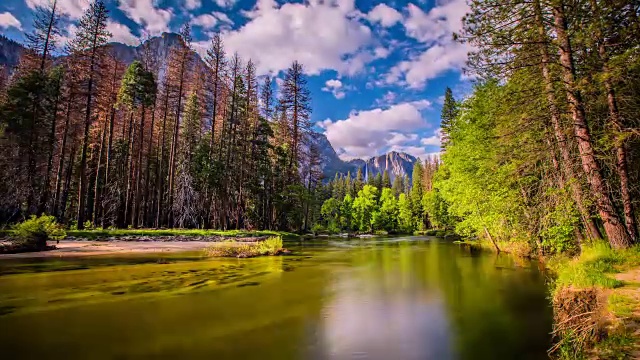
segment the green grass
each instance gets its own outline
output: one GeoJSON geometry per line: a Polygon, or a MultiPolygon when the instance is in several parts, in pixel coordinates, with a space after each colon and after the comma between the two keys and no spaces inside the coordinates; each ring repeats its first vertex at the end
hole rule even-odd
{"type": "Polygon", "coordinates": [[[280,254],[283,250],[283,242],[281,237],[277,236],[273,236],[262,241],[248,244],[240,244],[233,242],[224,242],[211,245],[204,250],[205,256],[216,257],[237,257],[244,258],[260,256],[271,256],[280,254]]]}
{"type": "Polygon", "coordinates": [[[280,236],[286,239],[295,239],[299,236],[292,233],[267,230],[254,231],[242,230],[216,230],[194,229],[108,229],[104,230],[68,230],[66,235],[76,237],[91,238],[93,239],[98,238],[128,236],[212,236],[235,237],[248,237],[271,236],[280,236]]]}
{"type": "Polygon", "coordinates": [[[619,294],[614,294],[609,295],[608,302],[608,308],[612,313],[618,317],[627,318],[632,316],[635,308],[638,304],[632,298],[619,294]]]}
{"type": "Polygon", "coordinates": [[[595,347],[595,350],[598,355],[598,358],[605,359],[614,359],[616,360],[631,359],[631,351],[634,345],[635,339],[629,334],[626,333],[622,334],[610,334],[603,340],[597,343],[595,347]]]}
{"type": "Polygon", "coordinates": [[[579,288],[585,288],[594,286],[598,286],[604,288],[615,288],[624,284],[622,282],[611,277],[608,274],[619,272],[620,270],[640,264],[640,247],[637,246],[626,250],[614,250],[606,243],[600,242],[584,247],[581,254],[578,258],[570,259],[563,257],[553,259],[550,263],[550,267],[557,272],[556,289],[566,286],[571,286],[579,288]]]}

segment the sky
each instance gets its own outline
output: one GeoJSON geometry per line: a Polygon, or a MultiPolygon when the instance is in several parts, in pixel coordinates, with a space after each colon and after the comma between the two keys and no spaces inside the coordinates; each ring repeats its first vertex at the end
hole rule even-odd
{"type": "MultiPolygon", "coordinates": [[[[452,34],[461,30],[461,19],[468,9],[466,0],[413,0],[409,1],[323,0],[294,1],[274,0],[104,0],[111,14],[108,26],[114,41],[136,46],[144,36],[156,36],[166,32],[176,32],[189,20],[193,28],[194,49],[203,55],[214,33],[221,32],[228,54],[236,52],[245,60],[250,58],[256,63],[258,75],[272,75],[278,81],[295,59],[303,64],[312,98],[312,120],[315,130],[325,133],[341,159],[366,158],[392,151],[405,152],[422,159],[440,151],[440,114],[445,87],[451,87],[455,96],[460,98],[468,94],[472,85],[464,70],[469,45],[454,42],[452,34]]],[[[1,0],[0,5],[0,33],[19,42],[24,42],[24,33],[31,31],[33,8],[51,0],[1,0]]],[[[58,0],[58,6],[64,14],[62,41],[73,36],[74,24],[88,6],[90,0],[58,0]]]]}

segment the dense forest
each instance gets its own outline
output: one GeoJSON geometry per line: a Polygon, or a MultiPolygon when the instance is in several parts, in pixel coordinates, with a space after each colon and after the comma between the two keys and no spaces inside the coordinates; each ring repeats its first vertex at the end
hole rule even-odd
{"type": "Polygon", "coordinates": [[[533,248],[549,253],[575,249],[586,239],[607,239],[614,248],[625,248],[638,240],[637,215],[640,173],[640,67],[638,1],[577,1],[555,0],[547,2],[535,1],[471,1],[471,11],[464,19],[464,30],[457,38],[476,48],[470,56],[469,67],[479,78],[475,91],[461,102],[456,102],[448,91],[443,114],[443,144],[442,164],[435,175],[431,197],[442,203],[442,211],[429,213],[434,222],[453,227],[461,234],[478,234],[492,241],[507,240],[530,242],[533,248]]]}
{"type": "Polygon", "coordinates": [[[110,35],[106,29],[109,14],[102,0],[93,1],[77,24],[78,31],[68,44],[60,44],[60,14],[55,3],[35,9],[33,33],[27,34],[28,48],[14,72],[3,68],[0,84],[0,165],[3,180],[0,184],[0,223],[17,222],[32,214],[52,214],[61,222],[78,227],[160,227],[245,228],[300,230],[310,227],[310,210],[320,183],[318,151],[309,140],[311,105],[302,64],[294,62],[286,73],[276,96],[272,79],[266,76],[259,85],[253,60],[226,54],[220,35],[214,36],[203,63],[192,50],[189,24],[184,24],[179,37],[179,45],[171,49],[167,59],[154,52],[148,41],[143,42],[135,61],[127,66],[115,56],[108,41],[110,35]]]}
{"type": "Polygon", "coordinates": [[[362,189],[346,180],[335,179],[333,197],[321,208],[327,226],[362,230],[390,230],[411,231],[431,226],[456,230],[457,234],[486,238],[498,249],[500,241],[522,242],[542,253],[553,253],[578,249],[585,240],[607,239],[614,248],[625,248],[638,240],[637,215],[640,173],[640,70],[638,2],[558,1],[471,1],[471,11],[464,19],[464,30],[455,37],[475,49],[470,55],[469,70],[478,79],[473,94],[457,102],[450,89],[446,89],[442,117],[442,153],[439,160],[417,165],[412,186],[396,184],[387,192],[388,185],[362,189]],[[353,224],[337,220],[346,213],[353,224]]]}

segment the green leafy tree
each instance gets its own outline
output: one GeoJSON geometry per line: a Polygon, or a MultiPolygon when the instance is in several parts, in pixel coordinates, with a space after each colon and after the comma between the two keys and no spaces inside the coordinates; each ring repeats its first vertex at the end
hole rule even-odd
{"type": "Polygon", "coordinates": [[[334,233],[339,231],[340,227],[341,209],[341,205],[340,201],[334,198],[330,198],[324,202],[321,208],[321,214],[323,218],[326,222],[326,227],[328,231],[334,233]]]}
{"type": "Polygon", "coordinates": [[[353,210],[353,218],[356,225],[361,232],[370,232],[372,229],[372,218],[373,214],[377,209],[377,200],[378,190],[374,186],[368,185],[364,185],[363,189],[358,192],[358,195],[354,201],[352,206],[353,210]]]}
{"type": "Polygon", "coordinates": [[[342,229],[349,231],[353,231],[353,199],[350,194],[346,194],[342,202],[340,212],[341,216],[340,217],[340,225],[342,229]]]}
{"type": "Polygon", "coordinates": [[[390,188],[383,188],[380,198],[380,205],[378,211],[374,212],[372,217],[374,229],[378,230],[379,229],[389,232],[393,232],[397,230],[398,214],[398,205],[397,200],[390,188]]]}
{"type": "Polygon", "coordinates": [[[398,205],[398,227],[401,232],[406,233],[412,233],[415,229],[415,223],[413,219],[411,204],[406,194],[403,193],[399,195],[397,207],[398,205]]]}

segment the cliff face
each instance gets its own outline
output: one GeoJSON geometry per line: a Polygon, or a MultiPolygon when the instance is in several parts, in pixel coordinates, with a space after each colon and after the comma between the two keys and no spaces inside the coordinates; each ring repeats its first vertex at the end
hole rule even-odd
{"type": "Polygon", "coordinates": [[[413,166],[417,159],[409,154],[392,151],[386,154],[379,156],[370,158],[365,164],[368,172],[374,174],[382,173],[387,170],[392,181],[395,177],[399,176],[402,177],[406,175],[411,177],[413,166]]]}

